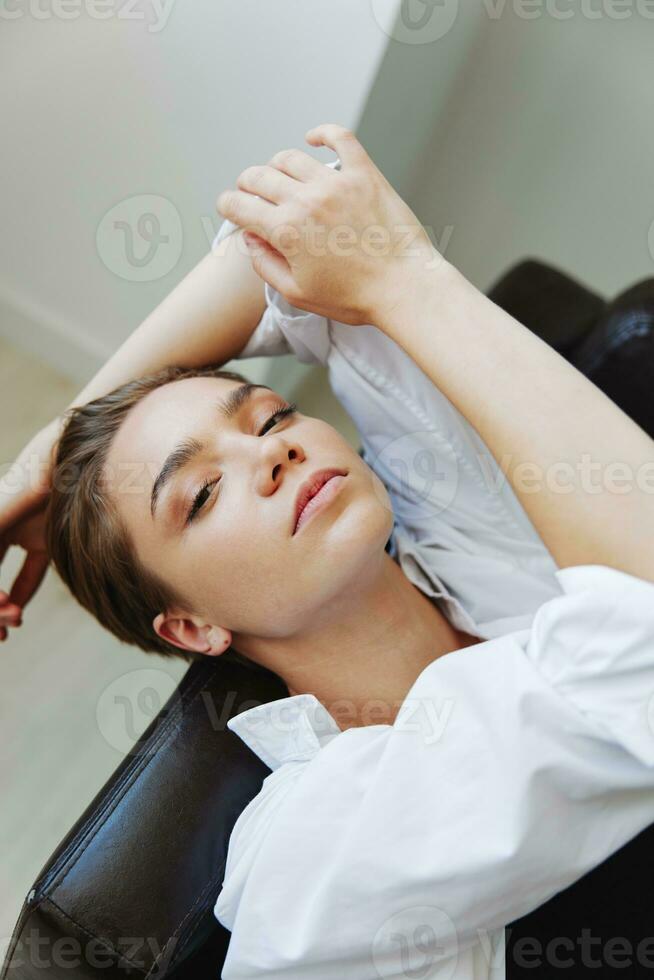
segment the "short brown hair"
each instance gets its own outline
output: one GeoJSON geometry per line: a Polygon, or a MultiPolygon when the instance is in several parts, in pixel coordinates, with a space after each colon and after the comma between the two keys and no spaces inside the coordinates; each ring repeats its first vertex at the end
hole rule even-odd
{"type": "MultiPolygon", "coordinates": [[[[139,561],[128,531],[118,514],[107,488],[103,470],[113,438],[130,410],[150,392],[165,384],[193,377],[223,378],[248,383],[242,375],[212,365],[198,368],[170,367],[129,382],[83,406],[69,409],[64,413],[65,423],[57,446],[46,518],[46,536],[48,552],[58,573],[79,603],[122,642],[138,646],[145,651],[183,658],[189,662],[204,658],[204,654],[182,650],[158,636],[151,623],[157,614],[176,605],[192,609],[192,604],[139,561]]],[[[247,658],[230,648],[221,657],[255,666],[247,658]]]]}

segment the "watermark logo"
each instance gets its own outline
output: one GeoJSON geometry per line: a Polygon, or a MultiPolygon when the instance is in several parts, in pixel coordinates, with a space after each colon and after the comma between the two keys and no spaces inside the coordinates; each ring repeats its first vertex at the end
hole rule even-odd
{"type": "Polygon", "coordinates": [[[371,0],[373,16],[385,34],[394,40],[407,44],[428,44],[439,40],[448,34],[456,22],[459,10],[459,0],[401,0],[399,10],[395,0],[371,0]]]}
{"type": "Polygon", "coordinates": [[[96,243],[98,254],[106,267],[116,275],[128,281],[143,282],[156,280],[168,274],[177,264],[182,253],[183,233],[181,218],[175,205],[165,197],[154,195],[136,195],[125,199],[112,207],[102,218],[97,228],[96,243]]]}
{"type": "Polygon", "coordinates": [[[429,980],[436,977],[440,980],[451,980],[455,973],[458,959],[458,938],[453,922],[443,910],[434,906],[415,906],[398,912],[387,919],[375,935],[372,946],[372,958],[375,969],[379,977],[398,977],[414,980],[429,980]]]}
{"type": "Polygon", "coordinates": [[[176,682],[166,671],[155,668],[139,668],[121,675],[109,684],[100,695],[96,705],[96,722],[101,735],[109,745],[125,755],[132,750],[137,739],[155,718],[160,725],[164,723],[181,702],[176,682]],[[172,699],[164,712],[163,707],[172,699]]]}
{"type": "Polygon", "coordinates": [[[388,506],[387,498],[380,495],[385,488],[392,495],[394,512],[401,517],[405,500],[410,510],[410,518],[412,522],[428,520],[450,507],[455,499],[459,483],[459,466],[457,457],[450,443],[425,430],[405,433],[388,442],[373,456],[367,450],[364,459],[382,482],[383,487],[381,491],[373,484],[383,503],[388,506]]]}

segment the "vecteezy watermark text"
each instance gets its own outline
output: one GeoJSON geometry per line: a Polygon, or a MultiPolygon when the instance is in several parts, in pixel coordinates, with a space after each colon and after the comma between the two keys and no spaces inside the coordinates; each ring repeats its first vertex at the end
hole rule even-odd
{"type": "MultiPolygon", "coordinates": [[[[476,9],[491,21],[499,21],[506,14],[528,22],[537,21],[545,18],[566,22],[574,18],[581,18],[590,21],[606,20],[623,21],[635,17],[648,21],[654,20],[654,0],[481,0],[476,9]]],[[[392,0],[371,0],[372,15],[382,31],[397,42],[410,45],[430,44],[445,38],[456,25],[463,5],[459,0],[400,0],[399,6],[392,0]]]]}
{"type": "MultiPolygon", "coordinates": [[[[179,209],[169,198],[153,193],[133,195],[114,204],[102,215],[96,230],[96,247],[98,256],[107,269],[124,280],[136,282],[150,282],[161,278],[173,270],[181,258],[184,242],[184,229],[179,209]]],[[[270,245],[290,259],[300,252],[316,257],[335,256],[350,257],[357,252],[372,258],[399,257],[423,257],[425,269],[434,269],[441,263],[454,233],[454,225],[446,225],[438,232],[429,225],[401,224],[390,226],[372,224],[359,228],[345,223],[334,227],[316,222],[292,225],[281,223],[268,235],[260,234],[270,245]],[[425,241],[425,233],[432,245],[431,251],[425,241]]],[[[233,248],[252,259],[258,252],[257,246],[249,248],[241,236],[228,234],[214,244],[216,233],[213,218],[204,214],[199,220],[204,234],[214,253],[220,255],[233,248]]],[[[247,227],[256,234],[256,227],[247,227]]]]}
{"type": "MultiPolygon", "coordinates": [[[[490,454],[479,453],[477,474],[489,495],[499,495],[508,481],[519,494],[530,495],[544,492],[554,495],[582,494],[593,497],[604,493],[621,496],[635,492],[654,495],[654,458],[635,465],[625,460],[595,460],[591,453],[582,453],[575,459],[552,460],[542,463],[503,453],[497,463],[490,454]]],[[[459,482],[457,457],[444,456],[440,449],[413,442],[408,432],[400,439],[394,440],[389,452],[380,450],[376,457],[366,454],[371,466],[391,492],[401,492],[424,504],[424,516],[432,515],[434,507],[444,511],[456,499],[459,482]]],[[[73,493],[83,472],[81,464],[72,463],[62,464],[51,475],[49,465],[36,451],[21,459],[0,465],[0,498],[29,489],[35,490],[43,486],[45,479],[50,475],[49,485],[61,493],[73,493]]],[[[124,460],[116,464],[106,464],[103,470],[103,488],[112,494],[149,495],[160,464],[151,460],[124,460]]]]}
{"type": "Polygon", "coordinates": [[[37,21],[57,20],[70,21],[76,20],[83,16],[99,21],[112,19],[129,22],[146,22],[148,33],[158,33],[167,25],[175,0],[0,0],[0,19],[12,21],[29,17],[37,21]]]}
{"type": "MultiPolygon", "coordinates": [[[[8,976],[12,976],[12,970],[22,970],[27,966],[33,970],[76,970],[83,963],[94,969],[113,969],[117,967],[133,973],[135,967],[149,971],[148,975],[154,977],[166,971],[177,944],[177,937],[171,937],[163,946],[155,936],[117,936],[111,943],[98,937],[90,936],[84,941],[72,936],[53,937],[41,934],[38,929],[30,928],[21,934],[8,967],[8,976]]],[[[10,936],[2,945],[9,949],[10,936]]]]}
{"type": "MultiPolygon", "coordinates": [[[[395,257],[415,257],[426,256],[425,268],[434,268],[441,262],[454,232],[454,225],[446,225],[438,236],[430,225],[397,224],[390,227],[372,223],[359,229],[345,223],[334,226],[326,225],[319,222],[312,222],[301,225],[281,223],[269,233],[259,235],[270,245],[289,259],[301,253],[317,257],[324,257],[330,255],[348,257],[358,253],[374,258],[395,257]],[[433,253],[429,255],[424,246],[424,240],[418,245],[418,240],[425,231],[433,245],[433,253]]],[[[246,255],[257,254],[257,245],[249,248],[238,238],[237,248],[246,255]]],[[[214,251],[220,254],[227,248],[227,237],[215,245],[214,251]]]]}

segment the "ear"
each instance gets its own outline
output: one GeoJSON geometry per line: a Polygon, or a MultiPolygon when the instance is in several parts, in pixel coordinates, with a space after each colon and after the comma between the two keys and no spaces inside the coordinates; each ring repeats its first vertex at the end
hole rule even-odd
{"type": "Polygon", "coordinates": [[[225,652],[232,642],[232,635],[230,631],[218,626],[200,621],[196,621],[193,617],[176,616],[169,613],[159,613],[153,620],[153,630],[164,640],[184,650],[203,653],[212,656],[217,656],[225,652]]]}

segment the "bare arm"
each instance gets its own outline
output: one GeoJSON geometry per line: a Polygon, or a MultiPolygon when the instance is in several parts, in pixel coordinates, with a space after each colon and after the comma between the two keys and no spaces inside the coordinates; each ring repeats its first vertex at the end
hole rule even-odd
{"type": "MultiPolygon", "coordinates": [[[[239,229],[231,234],[204,258],[133,332],[67,407],[82,405],[137,377],[171,364],[190,366],[225,362],[236,356],[246,345],[265,308],[264,283],[254,271],[239,229]]],[[[7,637],[7,627],[19,625],[23,608],[37,589],[47,569],[48,557],[45,552],[43,510],[48,496],[52,462],[63,419],[63,412],[30,440],[7,473],[0,480],[0,565],[10,545],[20,545],[27,553],[9,594],[0,590],[0,642],[7,637]]]]}
{"type": "Polygon", "coordinates": [[[255,269],[294,305],[352,325],[374,323],[404,349],[481,434],[559,566],[601,563],[654,582],[654,442],[574,367],[479,292],[438,255],[417,218],[389,184],[351,131],[327,123],[307,132],[307,143],[331,147],[341,158],[341,172],[333,171],[297,150],[282,151],[265,166],[250,167],[237,178],[238,190],[224,192],[217,201],[220,212],[244,228],[255,228],[265,247],[259,250],[256,238],[250,246],[255,269]],[[328,242],[331,232],[347,229],[349,249],[345,252],[334,245],[317,254],[311,246],[316,226],[328,242]],[[367,239],[370,229],[381,229],[387,236],[377,234],[377,249],[367,239]],[[415,233],[407,250],[406,229],[415,233]],[[285,237],[276,234],[277,226],[285,228],[285,237]]]}
{"type": "Polygon", "coordinates": [[[423,269],[418,276],[398,279],[398,302],[377,312],[375,323],[398,343],[476,428],[503,469],[532,522],[560,567],[601,563],[654,582],[654,442],[605,395],[555,351],[484,296],[453,268],[443,262],[438,269],[423,269]]]}
{"type": "Polygon", "coordinates": [[[82,405],[130,380],[168,365],[197,366],[210,363],[223,363],[235,356],[244,348],[265,307],[264,283],[253,270],[240,230],[228,236],[217,249],[208,253],[162,302],[134,331],[69,405],[82,405]]]}

